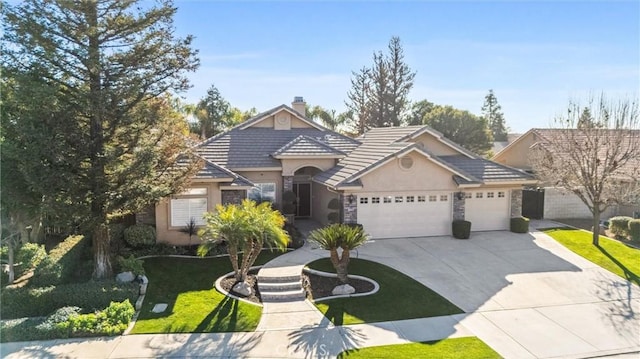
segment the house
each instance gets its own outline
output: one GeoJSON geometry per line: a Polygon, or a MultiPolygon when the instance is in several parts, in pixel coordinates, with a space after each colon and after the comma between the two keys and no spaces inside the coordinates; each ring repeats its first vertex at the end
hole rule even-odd
{"type": "MultiPolygon", "coordinates": [[[[545,188],[525,189],[523,204],[523,215],[534,218],[591,218],[592,214],[588,208],[575,194],[569,193],[558,188],[541,184],[545,188]]],[[[566,137],[563,132],[572,130],[562,129],[547,129],[533,128],[510,143],[493,157],[493,161],[528,172],[533,174],[533,169],[529,161],[531,149],[537,145],[541,145],[560,136],[566,137]]],[[[617,205],[608,208],[601,216],[605,218],[617,215],[632,215],[634,211],[639,211],[640,207],[636,205],[617,205]]],[[[634,161],[630,161],[627,166],[632,170],[640,165],[640,159],[634,161]]],[[[638,132],[631,132],[637,138],[638,132]]]]}
{"type": "Polygon", "coordinates": [[[186,245],[188,237],[179,231],[190,218],[195,218],[198,224],[202,224],[202,212],[213,210],[217,203],[237,203],[243,198],[272,201],[277,208],[282,204],[283,192],[292,191],[296,196],[295,216],[303,218],[312,218],[324,224],[328,223],[330,201],[334,199],[341,203],[340,218],[345,223],[360,223],[373,238],[388,238],[443,235],[451,234],[451,220],[463,218],[472,222],[472,230],[508,230],[510,217],[521,215],[521,186],[535,183],[535,179],[525,172],[481,158],[445,138],[438,132],[426,126],[375,128],[356,139],[328,130],[305,117],[305,102],[297,96],[291,106],[282,105],[262,113],[231,129],[199,144],[195,150],[204,160],[203,167],[192,180],[186,191],[158,203],[155,208],[157,236],[159,241],[186,245]]]}

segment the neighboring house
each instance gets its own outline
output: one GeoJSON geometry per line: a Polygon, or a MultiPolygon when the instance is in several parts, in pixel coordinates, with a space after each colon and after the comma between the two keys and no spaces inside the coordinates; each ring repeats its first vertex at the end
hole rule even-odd
{"type": "Polygon", "coordinates": [[[492,147],[491,152],[495,155],[511,143],[521,136],[521,134],[513,133],[509,133],[507,136],[507,141],[494,141],[492,147]]]}
{"type": "Polygon", "coordinates": [[[185,245],[189,238],[179,231],[192,216],[202,225],[202,214],[215,208],[218,203],[237,203],[243,198],[272,201],[278,209],[284,192],[293,191],[296,195],[296,217],[312,218],[324,224],[328,223],[328,204],[333,199],[339,200],[342,207],[340,215],[344,223],[360,223],[373,238],[386,238],[446,235],[451,234],[451,220],[463,218],[472,222],[472,230],[508,230],[510,217],[521,215],[521,186],[535,183],[535,179],[527,173],[481,158],[446,139],[438,132],[426,126],[375,128],[358,138],[353,139],[327,129],[305,117],[305,102],[297,96],[291,107],[282,105],[258,115],[226,132],[213,137],[199,144],[196,151],[205,161],[204,167],[193,179],[185,192],[162,201],[155,208],[156,225],[158,241],[185,245]]]}
{"type": "MultiPolygon", "coordinates": [[[[523,207],[524,215],[528,215],[534,218],[588,218],[592,217],[590,210],[576,195],[555,187],[541,184],[544,188],[534,190],[537,194],[530,193],[525,192],[523,207]]],[[[545,129],[533,128],[509,144],[491,159],[496,162],[523,170],[529,173],[533,173],[533,169],[529,161],[531,147],[535,145],[542,144],[558,136],[562,136],[561,130],[555,129],[545,129]]],[[[616,215],[631,215],[638,210],[638,206],[612,206],[602,214],[602,219],[616,215]]],[[[637,166],[638,162],[630,161],[629,166],[637,166]]]]}

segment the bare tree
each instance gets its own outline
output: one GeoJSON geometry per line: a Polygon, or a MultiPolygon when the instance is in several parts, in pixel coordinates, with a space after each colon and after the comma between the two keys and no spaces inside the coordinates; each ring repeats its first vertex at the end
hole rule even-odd
{"type": "Polygon", "coordinates": [[[576,102],[570,102],[567,113],[555,119],[556,130],[545,132],[544,139],[534,146],[530,160],[536,175],[543,181],[572,193],[579,197],[593,214],[593,245],[599,245],[599,225],[601,213],[612,205],[636,202],[640,191],[640,125],[637,99],[609,100],[602,94],[599,98],[590,100],[586,107],[590,113],[593,126],[577,126],[585,109],[576,102]]]}

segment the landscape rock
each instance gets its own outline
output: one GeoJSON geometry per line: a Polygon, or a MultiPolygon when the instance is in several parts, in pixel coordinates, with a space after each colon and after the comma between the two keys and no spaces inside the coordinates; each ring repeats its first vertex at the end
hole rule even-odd
{"type": "Polygon", "coordinates": [[[133,282],[136,277],[135,276],[132,272],[121,272],[123,273],[119,273],[116,277],[116,281],[120,283],[126,283],[133,282]]]}
{"type": "Polygon", "coordinates": [[[335,295],[346,295],[355,293],[355,288],[348,284],[344,284],[344,285],[337,286],[332,290],[332,294],[335,295]]]}
{"type": "Polygon", "coordinates": [[[163,303],[157,303],[159,304],[155,304],[152,310],[153,313],[161,313],[165,311],[167,309],[168,305],[169,304],[163,303]]]}
{"type": "Polygon", "coordinates": [[[248,296],[252,294],[252,289],[251,285],[245,282],[240,282],[236,284],[232,288],[235,293],[245,296],[248,296]]]}

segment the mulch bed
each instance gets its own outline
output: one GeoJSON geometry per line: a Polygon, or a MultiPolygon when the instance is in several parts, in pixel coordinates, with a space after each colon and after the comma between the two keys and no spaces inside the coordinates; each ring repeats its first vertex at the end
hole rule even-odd
{"type": "MultiPolygon", "coordinates": [[[[342,284],[336,277],[326,277],[308,273],[303,273],[303,286],[307,293],[308,299],[317,299],[332,296],[332,290],[337,286],[342,284]]],[[[356,292],[354,293],[365,293],[374,289],[374,285],[370,282],[358,279],[350,278],[348,284],[355,288],[356,292]]]]}
{"type": "Polygon", "coordinates": [[[261,299],[259,289],[258,291],[257,274],[258,270],[250,270],[247,277],[247,282],[250,283],[253,289],[253,294],[250,296],[244,296],[233,291],[232,288],[237,282],[233,276],[233,274],[230,276],[223,279],[220,284],[223,289],[232,294],[238,297],[257,303],[262,303],[261,299]]]}

